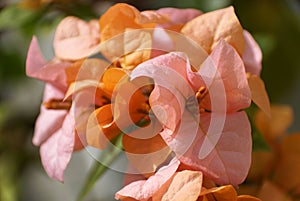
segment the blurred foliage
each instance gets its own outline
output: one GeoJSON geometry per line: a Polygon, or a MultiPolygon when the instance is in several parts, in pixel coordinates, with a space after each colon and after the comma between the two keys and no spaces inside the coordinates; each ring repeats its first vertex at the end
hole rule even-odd
{"type": "Polygon", "coordinates": [[[250,107],[246,109],[246,111],[250,121],[252,133],[252,150],[255,151],[269,151],[270,149],[269,145],[266,142],[263,136],[260,131],[256,128],[254,120],[255,113],[259,110],[257,106],[256,105],[252,103],[250,107]]]}
{"type": "MultiPolygon", "coordinates": [[[[21,2],[5,0],[0,2],[0,113],[0,201],[11,201],[19,199],[19,178],[27,163],[38,160],[38,151],[32,147],[31,143],[34,121],[38,113],[39,108],[38,103],[41,98],[41,94],[35,96],[34,93],[41,93],[41,90],[33,91],[30,96],[27,92],[32,89],[32,85],[27,86],[25,76],[25,64],[26,54],[32,35],[36,35],[45,40],[47,44],[51,44],[53,29],[64,16],[73,15],[85,19],[97,18],[112,4],[118,2],[124,2],[132,4],[141,10],[150,9],[157,9],[163,7],[175,7],[184,8],[191,7],[199,9],[205,12],[228,6],[233,5],[243,27],[252,33],[260,45],[264,55],[262,76],[264,80],[272,102],[281,102],[295,98],[298,93],[297,86],[300,76],[300,60],[299,56],[300,38],[300,0],[294,0],[168,0],[138,0],[116,1],[80,0],[26,0],[21,2]],[[20,89],[21,93],[16,92],[15,88],[25,85],[20,89]],[[20,107],[28,107],[26,111],[20,111],[20,107]],[[17,108],[15,99],[21,102],[17,108]],[[29,96],[25,101],[22,97],[26,95],[29,96]],[[30,108],[27,104],[31,104],[30,108]]],[[[268,149],[257,129],[253,128],[254,149],[268,149]]],[[[300,131],[300,125],[297,113],[300,109],[299,105],[292,105],[295,110],[295,124],[300,131]]],[[[250,109],[248,113],[251,119],[254,110],[250,109]]],[[[44,49],[52,49],[48,47],[44,49]]]]}
{"type": "Polygon", "coordinates": [[[86,196],[93,188],[96,183],[107,170],[109,166],[110,165],[116,160],[122,151],[122,136],[119,136],[112,142],[113,146],[110,146],[102,152],[99,158],[99,161],[95,161],[93,165],[89,171],[89,173],[78,195],[77,200],[78,201],[82,201],[86,196]]]}
{"type": "Polygon", "coordinates": [[[10,201],[17,200],[18,196],[19,186],[17,185],[19,180],[18,180],[22,173],[23,167],[29,162],[37,159],[37,152],[33,152],[28,149],[28,142],[29,131],[32,131],[34,117],[32,115],[31,120],[29,117],[15,116],[10,114],[7,106],[1,105],[0,112],[1,115],[0,120],[0,200],[6,201],[10,201]]]}
{"type": "Polygon", "coordinates": [[[250,170],[245,182],[239,186],[240,193],[253,195],[254,196],[258,196],[261,200],[266,201],[274,200],[279,201],[289,201],[293,200],[296,201],[300,199],[299,189],[300,179],[298,172],[299,172],[300,158],[300,151],[299,147],[300,141],[300,133],[288,133],[288,129],[293,123],[293,110],[288,105],[274,104],[271,107],[271,115],[270,117],[261,111],[252,112],[252,123],[255,128],[254,132],[259,131],[268,147],[266,150],[260,149],[254,149],[252,153],[252,162],[250,170]]]}
{"type": "MultiPolygon", "coordinates": [[[[267,0],[263,1],[257,0],[248,1],[242,0],[234,1],[234,3],[238,17],[239,16],[241,23],[244,27],[252,32],[260,44],[264,54],[262,78],[263,77],[270,95],[272,101],[278,101],[289,93],[295,83],[297,78],[299,78],[300,68],[299,50],[300,44],[300,22],[299,13],[296,13],[292,8],[288,6],[287,2],[292,0],[283,1],[281,0],[267,0]]],[[[296,3],[300,6],[300,2],[294,1],[296,3]]]]}

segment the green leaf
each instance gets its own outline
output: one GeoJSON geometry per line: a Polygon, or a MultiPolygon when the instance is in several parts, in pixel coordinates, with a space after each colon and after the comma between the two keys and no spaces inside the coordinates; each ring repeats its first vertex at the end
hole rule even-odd
{"type": "Polygon", "coordinates": [[[112,143],[113,145],[108,146],[101,154],[99,160],[95,162],[93,166],[89,172],[89,174],[85,181],[85,182],[78,196],[77,201],[82,201],[85,196],[91,191],[93,187],[100,177],[104,174],[107,169],[115,160],[123,150],[122,149],[122,135],[119,135],[116,140],[112,143]]]}

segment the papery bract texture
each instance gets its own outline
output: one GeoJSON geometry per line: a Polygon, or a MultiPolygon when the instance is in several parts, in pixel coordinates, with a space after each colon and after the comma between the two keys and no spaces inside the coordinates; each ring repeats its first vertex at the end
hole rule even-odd
{"type": "MultiPolygon", "coordinates": [[[[205,138],[208,134],[210,135],[209,140],[214,141],[214,137],[218,136],[218,133],[206,133],[211,123],[214,119],[208,114],[201,115],[200,123],[203,129],[199,129],[193,143],[187,151],[181,156],[179,156],[179,160],[183,163],[191,167],[191,168],[200,170],[207,176],[217,183],[220,184],[231,184],[235,186],[243,182],[247,175],[251,164],[251,151],[252,147],[251,136],[251,130],[248,118],[244,112],[238,112],[240,113],[227,114],[225,123],[220,135],[220,137],[216,145],[212,148],[208,145],[203,143],[205,138]],[[203,159],[199,159],[199,152],[204,145],[208,149],[212,149],[211,153],[203,159]]],[[[180,149],[181,144],[179,143],[173,147],[170,137],[162,131],[163,138],[168,140],[167,144],[170,144],[172,149],[175,150],[180,149]]]]}
{"type": "Polygon", "coordinates": [[[189,22],[183,27],[181,31],[185,36],[189,37],[194,40],[203,48],[209,53],[211,52],[213,48],[217,45],[221,38],[231,45],[237,50],[240,55],[242,55],[245,47],[244,37],[243,34],[243,30],[234,12],[234,7],[229,7],[227,8],[221,9],[203,14],[194,19],[189,22]]]}
{"type": "Polygon", "coordinates": [[[262,79],[256,75],[250,75],[248,73],[248,82],[251,92],[251,98],[256,105],[269,117],[271,116],[271,111],[269,98],[267,93],[265,87],[264,83],[262,79]]]}
{"type": "Polygon", "coordinates": [[[183,25],[196,17],[202,14],[202,12],[198,10],[194,9],[187,9],[169,8],[160,8],[162,9],[158,9],[156,12],[168,18],[168,22],[165,24],[159,25],[159,27],[167,28],[176,31],[180,31],[183,25]]]}
{"type": "Polygon", "coordinates": [[[132,198],[137,200],[146,201],[150,199],[154,194],[158,192],[161,187],[171,178],[176,171],[179,165],[179,161],[177,160],[172,160],[169,165],[161,168],[156,174],[152,176],[147,180],[141,180],[133,182],[126,186],[122,189],[116,193],[115,198],[118,199],[124,200],[127,198],[132,198]]]}
{"type": "Polygon", "coordinates": [[[65,118],[62,127],[53,134],[46,142],[41,145],[40,151],[41,155],[42,163],[45,169],[49,176],[62,182],[63,182],[64,178],[64,172],[71,158],[73,152],[75,132],[75,126],[74,113],[70,111],[65,118]]]}
{"type": "Polygon", "coordinates": [[[58,58],[66,60],[76,60],[84,58],[89,56],[92,54],[96,47],[100,42],[100,32],[99,25],[96,19],[89,22],[86,22],[80,19],[75,17],[70,16],[63,19],[57,27],[54,38],[54,45],[53,43],[55,54],[58,58]]]}
{"type": "Polygon", "coordinates": [[[209,62],[204,62],[204,65],[199,69],[197,73],[189,73],[190,76],[197,76],[201,82],[190,82],[195,89],[199,89],[202,85],[209,89],[208,90],[209,95],[204,98],[201,104],[204,108],[214,112],[223,112],[221,106],[214,104],[213,106],[212,101],[221,103],[226,101],[226,106],[225,110],[228,112],[232,112],[249,107],[251,102],[251,97],[250,90],[248,84],[245,70],[243,62],[240,57],[234,49],[234,48],[227,43],[223,40],[221,40],[214,49],[207,60],[209,62]],[[225,94],[221,91],[223,86],[225,94]]]}
{"type": "Polygon", "coordinates": [[[164,130],[161,133],[162,137],[183,163],[195,169],[201,170],[204,174],[219,184],[229,184],[238,185],[245,179],[249,169],[251,160],[251,131],[249,121],[244,112],[237,112],[249,106],[251,98],[244,66],[242,61],[239,56],[232,47],[222,40],[210,55],[211,65],[205,66],[204,70],[200,68],[199,72],[191,72],[189,64],[184,54],[176,53],[171,53],[160,56],[141,64],[133,71],[131,75],[133,79],[139,76],[148,76],[154,80],[155,87],[150,96],[149,100],[152,107],[160,107],[157,109],[153,109],[154,113],[163,125],[164,130]],[[208,113],[198,113],[199,118],[197,121],[197,111],[198,110],[191,110],[191,105],[187,105],[191,97],[195,96],[192,87],[197,88],[205,85],[204,81],[209,80],[208,91],[209,94],[203,99],[203,106],[212,112],[208,113]],[[205,99],[212,97],[216,99],[220,95],[219,105],[224,103],[226,107],[213,107],[205,102],[205,99]],[[191,86],[190,83],[194,84],[190,78],[199,80],[198,86],[191,86]],[[200,155],[203,154],[203,150],[207,150],[206,157],[201,158],[200,155]],[[221,97],[219,89],[223,87],[223,97],[221,97]],[[217,97],[212,95],[217,93],[217,97]]]}
{"type": "Polygon", "coordinates": [[[245,49],[242,56],[243,60],[245,64],[246,71],[252,74],[259,76],[261,72],[262,64],[261,65],[262,59],[262,53],[260,48],[252,36],[248,31],[244,30],[243,32],[245,40],[245,49]]]}
{"type": "Polygon", "coordinates": [[[180,172],[176,172],[174,176],[168,185],[165,185],[166,189],[162,194],[163,188],[160,189],[159,193],[155,194],[152,200],[154,201],[158,201],[163,200],[161,201],[178,200],[189,200],[193,201],[197,200],[201,192],[203,176],[201,172],[197,171],[195,171],[185,170],[180,172]]]}
{"type": "Polygon", "coordinates": [[[201,12],[194,9],[163,8],[156,11],[152,10],[139,12],[135,7],[125,4],[119,3],[109,8],[105,14],[100,18],[101,36],[101,51],[111,62],[119,62],[122,67],[128,69],[132,69],[137,65],[157,55],[174,49],[174,41],[172,41],[172,37],[167,34],[165,30],[170,30],[179,32],[183,25],[192,19],[201,14],[201,12]]]}
{"type": "Polygon", "coordinates": [[[64,72],[64,69],[70,65],[71,65],[71,63],[66,61],[60,61],[56,59],[51,60],[53,61],[48,62],[45,60],[40,51],[37,39],[35,36],[32,39],[27,55],[26,64],[26,72],[27,76],[35,78],[40,80],[46,82],[50,83],[64,91],[67,87],[66,82],[66,76],[64,72]]]}
{"type": "MultiPolygon", "coordinates": [[[[49,110],[44,107],[42,104],[40,108],[40,112],[39,116],[36,121],[34,135],[33,140],[33,144],[37,146],[39,146],[61,127],[64,119],[67,114],[67,110],[49,110]]],[[[43,101],[45,102],[49,101],[54,98],[58,98],[63,99],[64,95],[60,90],[50,84],[46,84],[44,91],[44,96],[43,101]]]]}

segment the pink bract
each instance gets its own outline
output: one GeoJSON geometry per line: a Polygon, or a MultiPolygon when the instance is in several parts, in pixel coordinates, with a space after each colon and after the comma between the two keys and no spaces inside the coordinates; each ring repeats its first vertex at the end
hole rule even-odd
{"type": "Polygon", "coordinates": [[[242,57],[245,64],[246,71],[248,72],[259,76],[261,71],[262,66],[261,61],[262,63],[262,53],[260,48],[252,36],[248,31],[244,30],[243,35],[244,33],[245,43],[245,49],[243,54],[242,57]]]}
{"type": "MultiPolygon", "coordinates": [[[[80,93],[77,99],[73,100],[71,110],[67,109],[47,109],[42,103],[40,110],[40,114],[36,122],[33,140],[33,144],[37,146],[41,146],[40,150],[42,163],[49,176],[60,181],[63,181],[64,172],[69,162],[74,149],[79,149],[85,142],[85,129],[86,121],[89,115],[89,104],[80,98],[85,91],[80,93]],[[83,112],[82,113],[78,112],[80,108],[83,112]],[[75,122],[75,117],[79,120],[75,122]],[[75,106],[77,111],[75,114],[75,106]],[[80,139],[76,136],[79,135],[80,139]]],[[[43,102],[46,103],[50,101],[55,100],[63,102],[68,88],[67,80],[67,76],[65,72],[66,68],[70,66],[73,63],[69,61],[63,61],[56,58],[48,62],[44,58],[41,53],[38,43],[37,38],[33,37],[28,51],[26,63],[26,74],[31,77],[36,78],[42,81],[46,82],[44,93],[43,102]]]]}
{"type": "Polygon", "coordinates": [[[161,187],[171,178],[176,171],[180,163],[177,159],[171,161],[169,165],[162,167],[156,174],[152,176],[147,180],[139,180],[131,183],[116,193],[115,197],[116,199],[133,198],[136,200],[146,201],[150,199],[154,194],[158,192],[161,187]]]}
{"type": "Polygon", "coordinates": [[[154,113],[163,125],[164,129],[161,135],[169,146],[174,151],[181,162],[193,169],[203,171],[204,174],[219,184],[229,184],[238,185],[244,180],[248,172],[250,166],[251,152],[251,131],[248,119],[244,112],[239,112],[240,110],[249,107],[251,100],[251,95],[247,80],[244,64],[238,53],[226,42],[221,40],[200,68],[198,72],[193,72],[186,57],[181,53],[170,53],[155,58],[141,64],[132,72],[132,79],[141,76],[146,76],[151,77],[154,81],[155,87],[150,96],[150,104],[154,113]],[[199,104],[190,104],[189,101],[195,101],[195,94],[200,87],[205,87],[208,91],[199,104]]]}
{"type": "Polygon", "coordinates": [[[174,8],[168,7],[170,8],[162,8],[157,10],[156,12],[163,15],[167,16],[169,18],[169,22],[166,24],[161,26],[164,26],[162,27],[173,25],[178,25],[182,24],[183,25],[194,18],[202,14],[202,12],[196,9],[182,9],[174,8]]]}

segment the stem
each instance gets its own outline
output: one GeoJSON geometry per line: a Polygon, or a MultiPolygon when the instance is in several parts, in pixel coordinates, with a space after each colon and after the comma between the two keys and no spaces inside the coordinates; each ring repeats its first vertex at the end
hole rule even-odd
{"type": "Polygon", "coordinates": [[[114,143],[111,143],[115,146],[110,146],[101,153],[100,160],[102,162],[96,161],[95,162],[93,166],[89,172],[89,174],[84,184],[80,193],[79,193],[77,201],[82,201],[85,196],[90,192],[93,187],[98,180],[113,162],[115,161],[122,151],[122,135],[119,135],[116,139],[114,143]]]}

